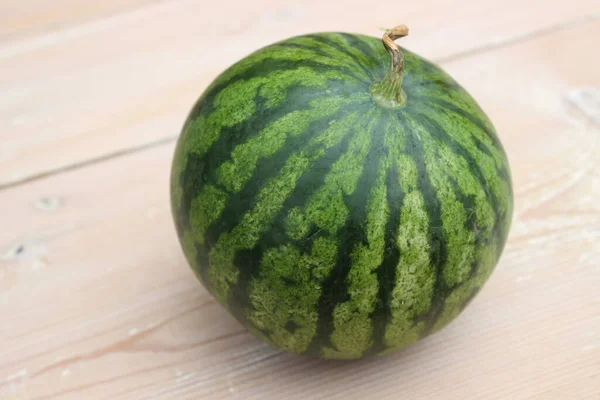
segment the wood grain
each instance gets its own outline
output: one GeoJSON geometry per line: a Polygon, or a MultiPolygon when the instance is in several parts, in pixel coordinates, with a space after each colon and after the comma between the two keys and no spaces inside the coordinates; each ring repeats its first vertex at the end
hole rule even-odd
{"type": "MultiPolygon", "coordinates": [[[[444,63],[445,68],[477,98],[496,125],[511,161],[516,199],[516,210],[509,242],[495,273],[471,306],[445,330],[392,356],[355,362],[325,362],[281,353],[253,338],[210,298],[187,267],[176,239],[168,206],[168,172],[173,149],[172,142],[82,167],[0,191],[0,206],[3,228],[0,232],[0,399],[281,399],[331,398],[550,399],[600,399],[600,203],[600,73],[594,48],[600,35],[600,22],[584,22],[560,30],[444,63]]],[[[181,82],[181,95],[167,95],[147,108],[134,96],[121,99],[122,114],[107,118],[108,89],[98,106],[96,121],[106,121],[96,132],[119,143],[115,130],[126,136],[138,125],[154,126],[153,111],[178,113],[193,90],[181,82]],[[138,108],[140,114],[127,120],[126,111],[138,108]]],[[[35,154],[45,140],[50,153],[71,163],[69,141],[53,132],[30,131],[17,154],[35,154]]],[[[88,159],[96,156],[95,141],[82,138],[78,145],[88,159]]],[[[74,80],[58,98],[85,99],[74,80]]],[[[116,55],[113,75],[123,71],[124,54],[116,55]]],[[[69,126],[65,113],[52,118],[58,126],[69,126]]],[[[28,90],[50,90],[38,80],[28,90]]],[[[81,61],[79,68],[93,69],[94,60],[81,61]]],[[[267,39],[267,27],[252,40],[267,39]]],[[[128,62],[137,63],[142,53],[136,53],[128,62]]],[[[0,124],[11,116],[0,112],[0,124]]],[[[34,105],[36,96],[22,104],[34,105]]],[[[21,163],[24,172],[31,160],[21,163]]],[[[201,86],[201,78],[190,86],[201,86]]]]}
{"type": "Polygon", "coordinates": [[[109,18],[113,15],[161,0],[116,0],[92,2],[84,2],[76,0],[55,0],[51,2],[44,0],[29,0],[25,2],[18,0],[3,0],[0,6],[0,42],[13,39],[20,39],[26,37],[59,31],[66,28],[100,19],[109,18]]]}
{"type": "Polygon", "coordinates": [[[252,2],[236,2],[234,7],[220,7],[207,1],[185,0],[114,0],[106,2],[81,2],[62,0],[57,4],[36,0],[33,8],[30,3],[11,0],[0,7],[0,24],[8,35],[0,39],[0,187],[16,183],[120,152],[172,140],[176,136],[191,105],[211,80],[228,65],[255,49],[291,35],[324,30],[342,30],[378,35],[378,27],[405,23],[411,27],[411,36],[402,43],[429,58],[440,59],[452,58],[559,29],[600,16],[598,0],[577,0],[573,2],[557,2],[509,0],[499,3],[493,0],[471,1],[458,8],[454,2],[435,0],[401,3],[385,0],[376,3],[354,0],[345,2],[341,10],[338,3],[310,0],[293,4],[286,0],[263,0],[252,2]],[[49,26],[46,30],[30,32],[34,26],[49,26]]]}

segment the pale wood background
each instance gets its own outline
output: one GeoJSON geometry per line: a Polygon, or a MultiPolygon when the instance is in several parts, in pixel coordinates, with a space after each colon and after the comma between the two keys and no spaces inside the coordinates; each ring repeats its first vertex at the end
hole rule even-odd
{"type": "Polygon", "coordinates": [[[305,399],[309,398],[496,399],[600,399],[600,63],[600,3],[596,0],[548,1],[496,0],[448,1],[304,1],[262,0],[226,3],[202,0],[110,0],[89,2],[76,0],[1,0],[0,5],[0,377],[0,399],[305,399]],[[402,44],[441,64],[478,99],[495,123],[509,156],[514,177],[516,210],[509,242],[495,273],[471,306],[449,328],[395,355],[349,363],[320,361],[281,353],[256,340],[213,301],[187,267],[174,234],[168,203],[168,175],[174,142],[188,109],[207,84],[226,66],[260,46],[291,35],[324,30],[340,30],[379,35],[379,29],[400,23],[410,25],[411,35],[402,44]]]}

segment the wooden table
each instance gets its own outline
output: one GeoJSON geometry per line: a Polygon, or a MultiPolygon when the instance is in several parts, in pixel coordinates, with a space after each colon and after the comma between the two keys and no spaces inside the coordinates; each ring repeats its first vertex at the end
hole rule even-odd
{"type": "Polygon", "coordinates": [[[258,0],[221,6],[205,0],[18,1],[2,0],[0,11],[0,399],[217,399],[316,399],[320,398],[397,399],[600,399],[600,3],[596,0],[551,1],[493,0],[395,2],[258,0]],[[494,275],[470,307],[450,327],[396,355],[355,362],[326,362],[280,353],[252,337],[207,294],[187,267],[174,232],[168,202],[168,176],[175,138],[191,105],[209,82],[226,66],[260,46],[291,35],[315,31],[340,30],[380,35],[379,27],[407,23],[412,33],[402,44],[439,63],[470,91],[494,121],[510,158],[514,179],[516,209],[509,242],[494,275]]]}

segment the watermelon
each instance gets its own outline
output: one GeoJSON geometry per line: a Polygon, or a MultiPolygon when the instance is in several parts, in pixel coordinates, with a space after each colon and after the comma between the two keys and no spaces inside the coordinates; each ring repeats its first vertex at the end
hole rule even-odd
{"type": "Polygon", "coordinates": [[[200,281],[219,303],[256,336],[282,350],[329,359],[353,359],[396,351],[446,326],[472,300],[492,272],[502,252],[508,234],[513,206],[510,171],[507,158],[493,125],[474,99],[441,68],[393,42],[408,33],[405,25],[386,31],[382,39],[348,33],[317,33],[290,38],[260,49],[230,67],[214,80],[192,108],[177,143],[171,172],[171,203],[176,228],[185,256],[200,281]]]}

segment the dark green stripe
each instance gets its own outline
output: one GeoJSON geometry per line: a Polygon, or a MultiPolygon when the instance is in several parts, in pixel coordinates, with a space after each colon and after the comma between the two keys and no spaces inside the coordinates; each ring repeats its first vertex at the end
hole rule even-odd
{"type": "MultiPolygon", "coordinates": [[[[475,196],[465,194],[460,188],[458,183],[452,175],[447,175],[453,189],[454,193],[457,199],[463,206],[465,210],[476,210],[475,200],[475,196]]],[[[464,228],[469,231],[473,231],[473,227],[478,225],[477,216],[475,212],[469,212],[471,213],[466,213],[466,217],[464,225],[464,228]]],[[[475,246],[482,244],[482,237],[475,234],[475,240],[474,242],[475,246]]]]}
{"type": "MultiPolygon", "coordinates": [[[[450,181],[455,195],[457,199],[463,206],[465,210],[475,210],[475,200],[474,196],[465,194],[460,188],[456,180],[450,175],[447,176],[450,181]]],[[[473,260],[469,274],[463,282],[458,284],[457,286],[468,285],[477,273],[480,264],[479,259],[476,255],[473,260]]],[[[495,238],[493,229],[491,232],[490,238],[485,237],[482,235],[475,232],[474,241],[475,250],[476,254],[482,245],[487,245],[486,241],[495,238]]],[[[474,231],[473,227],[478,226],[476,212],[472,212],[467,214],[467,217],[464,224],[464,228],[469,231],[474,231]]],[[[431,320],[436,321],[444,310],[444,306],[442,306],[431,320]]],[[[489,191],[484,189],[489,199],[489,191]]],[[[500,225],[497,221],[494,228],[500,225]]],[[[496,208],[492,208],[495,213],[496,208]]],[[[452,290],[457,289],[454,286],[452,290]]]]}
{"type": "MultiPolygon", "coordinates": [[[[487,184],[482,171],[478,164],[470,153],[457,142],[451,138],[439,124],[432,119],[424,115],[420,114],[413,117],[415,121],[423,126],[431,135],[435,139],[440,140],[454,152],[465,159],[471,168],[471,172],[475,178],[480,184],[491,203],[491,208],[495,215],[495,224],[492,229],[492,233],[488,239],[488,242],[483,242],[481,237],[476,237],[476,249],[490,242],[501,243],[502,239],[498,233],[502,226],[503,216],[498,216],[499,204],[499,200],[487,184]]],[[[433,306],[427,318],[428,324],[424,333],[428,334],[431,330],[437,319],[443,311],[444,300],[449,295],[450,289],[443,283],[443,271],[439,270],[436,285],[436,295],[433,300],[433,306]]],[[[474,201],[460,191],[456,182],[453,182],[454,192],[458,199],[467,207],[474,201]]],[[[469,277],[464,281],[468,283],[478,271],[479,263],[476,261],[472,266],[469,277]]],[[[471,219],[471,225],[467,225],[467,229],[472,230],[474,225],[471,219]]]]}
{"type": "MultiPolygon", "coordinates": [[[[305,60],[301,61],[271,58],[266,58],[250,66],[242,72],[232,76],[228,79],[224,79],[219,76],[196,103],[190,113],[189,119],[196,119],[200,114],[207,115],[214,111],[214,102],[216,97],[224,88],[237,82],[259,77],[264,77],[278,70],[294,70],[301,66],[310,68],[317,72],[321,71],[325,72],[339,67],[334,67],[321,63],[310,60],[305,60]]],[[[356,85],[365,84],[363,79],[355,76],[345,74],[344,71],[340,71],[340,75],[356,79],[356,85]]],[[[354,88],[355,91],[359,88],[354,88]]]]}
{"type": "MultiPolygon", "coordinates": [[[[495,215],[496,225],[494,229],[501,223],[501,219],[497,212],[500,210],[500,202],[495,193],[491,190],[479,165],[474,158],[472,154],[463,147],[460,143],[456,141],[447,134],[442,126],[428,116],[421,114],[413,115],[413,119],[423,126],[431,135],[435,139],[440,141],[456,154],[465,159],[467,163],[470,167],[470,171],[485,193],[491,204],[491,208],[495,215]]],[[[458,198],[469,202],[466,204],[471,204],[472,199],[468,200],[466,196],[460,191],[457,184],[454,184],[454,191],[458,198]]],[[[490,241],[498,238],[492,235],[490,241]]]]}
{"type": "MultiPolygon", "coordinates": [[[[253,176],[244,186],[240,192],[230,196],[220,218],[209,225],[205,237],[205,247],[199,254],[202,258],[203,273],[205,275],[208,258],[208,252],[223,233],[229,232],[240,222],[240,218],[255,206],[257,195],[265,183],[273,176],[277,174],[293,152],[307,143],[312,135],[325,131],[331,121],[341,119],[351,112],[361,108],[361,105],[347,105],[342,109],[333,115],[311,123],[306,135],[300,135],[287,139],[283,147],[272,156],[258,161],[253,176]]],[[[212,169],[212,176],[209,172],[205,175],[210,176],[209,181],[216,185],[216,177],[214,172],[217,166],[223,161],[215,157],[215,164],[212,169]]]]}
{"type": "MultiPolygon", "coordinates": [[[[224,304],[231,294],[231,285],[237,282],[239,272],[234,263],[237,251],[255,247],[260,238],[271,226],[275,217],[294,188],[298,179],[309,170],[312,164],[324,155],[326,150],[343,140],[351,131],[353,126],[357,123],[360,112],[355,111],[336,121],[331,121],[328,127],[320,133],[313,136],[308,143],[292,153],[285,161],[279,172],[266,182],[262,183],[262,187],[256,196],[255,205],[243,215],[239,223],[231,231],[221,234],[214,248],[211,249],[209,255],[210,259],[208,275],[215,290],[215,296],[224,304]]],[[[330,271],[333,267],[335,256],[336,244],[325,241],[320,245],[318,257],[323,257],[323,269],[314,273],[327,275],[326,271],[330,271]]],[[[313,291],[315,306],[320,294],[313,291]]],[[[236,188],[236,193],[243,189],[243,184],[236,188]]],[[[302,125],[302,132],[310,125],[302,125]]],[[[266,274],[275,278],[278,274],[266,274]]],[[[307,331],[303,329],[304,334],[309,333],[312,328],[307,331]]],[[[221,210],[225,207],[224,198],[221,210]]],[[[313,318],[317,320],[316,310],[313,318]]],[[[342,223],[346,216],[343,214],[342,223]]],[[[257,321],[263,320],[258,316],[257,321]]],[[[251,173],[248,178],[252,177],[251,173]]]]}
{"type": "Polygon", "coordinates": [[[235,317],[242,323],[248,323],[246,310],[252,305],[249,299],[249,286],[252,279],[258,277],[262,255],[268,250],[287,244],[292,244],[304,253],[310,253],[314,240],[326,234],[315,229],[307,238],[297,241],[292,239],[287,235],[284,221],[286,214],[292,207],[304,205],[313,193],[324,184],[325,178],[334,162],[347,150],[353,135],[352,133],[347,135],[341,142],[327,150],[324,156],[317,160],[311,167],[298,181],[293,191],[287,198],[274,220],[271,228],[267,234],[262,235],[256,246],[252,249],[239,251],[234,262],[240,273],[237,284],[232,287],[231,310],[235,317]]]}
{"type": "MultiPolygon", "coordinates": [[[[303,209],[307,206],[308,201],[320,188],[326,184],[325,179],[335,163],[348,149],[349,142],[353,137],[349,137],[344,140],[349,140],[343,147],[341,153],[334,152],[330,152],[325,156],[317,161],[306,174],[302,176],[298,182],[294,191],[286,200],[283,209],[287,212],[295,207],[303,209]]],[[[363,118],[360,124],[356,126],[351,136],[356,136],[362,131],[366,130],[371,122],[370,118],[363,118]]],[[[311,246],[305,239],[293,241],[297,247],[308,252],[311,246]]],[[[317,227],[313,226],[311,231],[306,237],[312,237],[318,231],[317,227]]]]}
{"type": "Polygon", "coordinates": [[[373,345],[365,355],[370,354],[379,354],[387,348],[384,342],[384,337],[387,325],[391,317],[391,312],[390,307],[391,297],[396,281],[396,270],[400,257],[400,252],[397,243],[397,239],[400,222],[400,210],[404,195],[403,191],[398,183],[399,179],[396,160],[392,158],[392,162],[388,168],[386,179],[387,191],[387,201],[389,212],[389,218],[386,225],[385,234],[385,251],[384,260],[377,272],[379,289],[378,296],[378,304],[376,309],[371,318],[374,322],[373,341],[373,345]]]}
{"type": "Polygon", "coordinates": [[[422,336],[427,336],[431,330],[435,321],[433,318],[440,312],[444,301],[450,291],[446,286],[443,275],[443,268],[446,262],[447,256],[447,242],[442,227],[442,219],[441,202],[432,184],[425,164],[424,155],[424,148],[419,138],[408,129],[402,118],[397,118],[404,131],[408,133],[407,138],[407,145],[406,152],[414,158],[418,173],[418,189],[423,194],[425,202],[425,207],[428,217],[429,222],[427,235],[429,246],[430,259],[436,270],[436,279],[433,298],[429,311],[424,315],[415,320],[416,323],[422,320],[426,321],[426,326],[422,336]]]}
{"type": "Polygon", "coordinates": [[[390,61],[389,56],[386,52],[382,43],[378,40],[374,38],[366,36],[344,33],[339,33],[346,41],[350,47],[355,48],[363,54],[368,62],[367,64],[363,64],[366,68],[372,70],[371,74],[375,80],[380,80],[386,75],[389,69],[390,61]],[[373,43],[377,43],[377,46],[380,46],[381,52],[377,54],[372,47],[373,43]]]}
{"type": "MultiPolygon", "coordinates": [[[[496,134],[487,127],[485,123],[475,116],[446,101],[434,98],[426,97],[422,98],[438,104],[444,109],[467,119],[485,133],[489,137],[502,159],[500,165],[498,165],[497,159],[486,144],[474,135],[470,135],[478,149],[491,158],[494,162],[499,179],[506,183],[508,191],[507,208],[510,209],[513,195],[512,181],[508,167],[505,152],[500,141],[496,134]]],[[[510,217],[504,212],[498,213],[501,208],[500,199],[498,199],[495,192],[491,190],[487,184],[482,171],[478,168],[479,180],[489,198],[493,199],[493,210],[497,211],[496,218],[497,222],[495,227],[493,228],[491,237],[497,238],[499,247],[499,254],[501,253],[506,240],[507,233],[507,226],[501,222],[510,217]]],[[[470,153],[465,148],[463,152],[471,158],[464,156],[471,166],[479,166],[470,153]]],[[[454,143],[459,144],[450,138],[454,143]]]]}
{"type": "MultiPolygon", "coordinates": [[[[500,152],[504,154],[503,148],[495,132],[489,129],[489,128],[481,119],[467,111],[445,100],[428,96],[418,96],[417,98],[423,101],[430,102],[435,104],[450,112],[462,117],[470,121],[474,125],[486,134],[486,135],[491,141],[494,147],[500,152]]],[[[478,148],[488,155],[494,160],[497,160],[487,145],[474,135],[471,135],[472,139],[476,142],[478,148]]],[[[506,166],[502,164],[502,168],[498,170],[504,178],[506,175],[506,166]]]]}
{"type": "MultiPolygon", "coordinates": [[[[217,139],[211,146],[210,150],[200,155],[192,152],[188,153],[188,161],[180,179],[184,193],[180,210],[180,221],[190,221],[189,215],[192,200],[198,196],[205,184],[211,183],[219,187],[216,174],[219,166],[230,159],[235,146],[244,142],[259,134],[268,126],[285,115],[295,111],[308,110],[312,108],[310,103],[324,94],[318,91],[307,91],[298,85],[292,85],[287,90],[288,101],[283,102],[279,108],[271,108],[267,114],[257,113],[254,117],[230,127],[224,127],[217,139]]],[[[354,92],[349,85],[333,85],[331,96],[341,96],[350,95],[354,92]]],[[[256,102],[258,109],[265,102],[257,92],[256,102]]],[[[190,229],[186,224],[180,223],[180,229],[190,229]]],[[[307,129],[307,136],[311,131],[307,129]]]]}
{"type": "Polygon", "coordinates": [[[350,195],[343,195],[345,204],[350,210],[351,217],[347,219],[346,224],[340,230],[338,239],[340,244],[336,264],[332,273],[323,284],[324,291],[319,301],[319,321],[317,333],[307,352],[310,354],[319,355],[324,347],[335,348],[331,342],[330,337],[334,330],[334,324],[333,313],[336,306],[350,299],[347,279],[351,264],[351,252],[359,243],[368,244],[365,230],[367,215],[367,207],[368,197],[372,187],[375,183],[383,149],[385,118],[378,112],[369,123],[373,120],[377,122],[372,132],[373,139],[364,163],[364,168],[355,190],[350,195]]]}
{"type": "Polygon", "coordinates": [[[425,88],[432,90],[434,86],[441,91],[447,91],[459,89],[463,90],[458,83],[436,65],[408,50],[403,48],[405,59],[405,73],[403,83],[403,87],[408,94],[411,94],[411,88],[420,91],[425,88]]]}
{"type": "MultiPolygon", "coordinates": [[[[268,126],[294,111],[308,111],[314,107],[310,103],[324,97],[345,97],[353,95],[362,88],[334,81],[328,81],[329,93],[324,90],[308,90],[300,84],[290,85],[286,91],[286,100],[278,107],[272,107],[263,113],[258,111],[254,116],[249,119],[229,127],[223,127],[217,138],[204,155],[196,155],[192,152],[189,153],[189,160],[182,174],[182,185],[187,185],[183,180],[191,178],[193,184],[186,186],[185,195],[182,204],[183,220],[189,220],[190,201],[199,194],[204,183],[214,183],[217,187],[217,170],[224,162],[231,160],[232,151],[238,146],[250,140],[264,131],[268,126]]],[[[257,91],[255,100],[257,110],[261,110],[266,100],[260,96],[260,91],[257,91]]],[[[344,104],[339,108],[352,108],[351,106],[344,104]]],[[[307,134],[312,131],[307,130],[307,134]]]]}
{"type": "Polygon", "coordinates": [[[205,168],[204,155],[199,155],[191,152],[187,154],[188,160],[185,168],[181,175],[180,182],[181,182],[183,194],[180,206],[178,210],[181,223],[181,230],[191,229],[190,223],[190,216],[191,204],[194,198],[196,198],[206,183],[204,170],[205,168]]]}
{"type": "Polygon", "coordinates": [[[403,88],[407,94],[411,99],[415,99],[421,97],[420,95],[415,93],[416,91],[433,90],[442,92],[444,91],[463,90],[459,84],[455,82],[449,82],[445,79],[441,78],[431,78],[427,79],[422,76],[418,76],[418,72],[410,74],[405,74],[405,78],[403,81],[403,88]]]}
{"type": "MultiPolygon", "coordinates": [[[[348,61],[352,62],[357,67],[361,69],[365,73],[366,77],[362,77],[356,73],[357,72],[350,67],[341,66],[331,67],[330,66],[330,70],[334,68],[338,70],[343,71],[345,75],[350,76],[364,83],[369,83],[371,82],[365,78],[370,78],[370,74],[368,70],[364,68],[353,59],[349,58],[348,61]]],[[[295,43],[284,42],[277,45],[278,47],[291,48],[303,49],[304,50],[311,51],[321,56],[326,57],[331,57],[332,55],[321,48],[313,47],[307,44],[295,43]]],[[[322,37],[318,36],[309,36],[308,37],[326,46],[330,45],[326,39],[322,37]]],[[[339,48],[336,50],[345,51],[339,48]]]]}
{"type": "MultiPolygon", "coordinates": [[[[340,53],[344,55],[345,58],[359,68],[365,73],[368,78],[372,78],[372,70],[364,65],[360,60],[355,57],[352,53],[353,48],[344,45],[345,41],[341,34],[335,33],[327,33],[325,34],[318,34],[308,35],[306,36],[323,45],[335,50],[340,53]],[[333,40],[333,35],[339,37],[342,43],[339,43],[333,40]]],[[[331,53],[328,54],[331,56],[331,53]]]]}
{"type": "MultiPolygon", "coordinates": [[[[368,84],[372,83],[374,78],[373,73],[373,69],[363,63],[361,59],[353,57],[349,54],[349,49],[344,47],[327,37],[323,35],[315,34],[317,35],[307,35],[312,39],[323,44],[324,46],[328,46],[338,51],[348,55],[348,56],[354,63],[357,67],[364,71],[364,72],[371,80],[368,84]]],[[[345,39],[344,34],[340,34],[341,37],[345,39]]]]}

